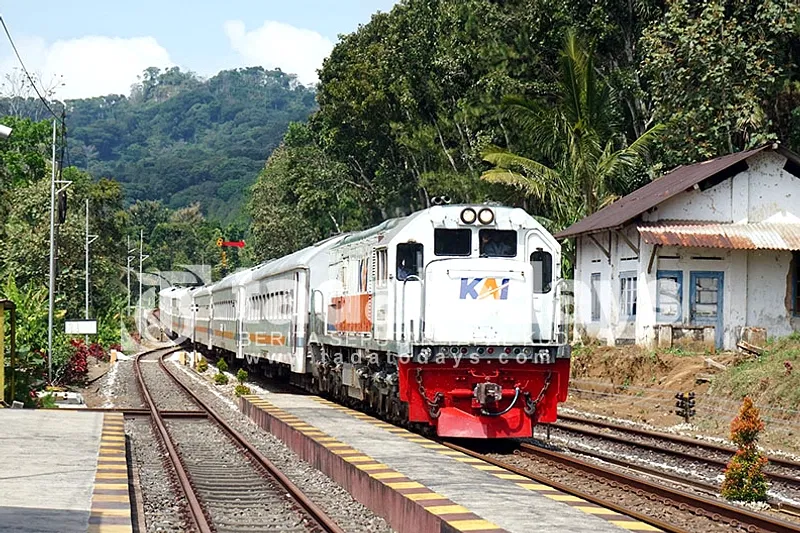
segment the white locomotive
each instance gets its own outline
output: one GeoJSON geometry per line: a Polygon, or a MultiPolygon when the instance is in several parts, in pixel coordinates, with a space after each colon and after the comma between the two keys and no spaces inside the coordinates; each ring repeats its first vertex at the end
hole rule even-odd
{"type": "Polygon", "coordinates": [[[534,423],[556,421],[558,403],[567,399],[570,353],[560,329],[560,244],[532,217],[521,209],[480,205],[437,205],[402,218],[392,219],[364,231],[334,237],[300,251],[229,276],[215,284],[200,288],[168,288],[160,293],[160,317],[168,333],[190,343],[194,348],[224,357],[244,359],[249,367],[261,366],[268,375],[284,375],[304,388],[356,405],[394,421],[429,424],[442,436],[498,438],[531,436],[534,423]]]}

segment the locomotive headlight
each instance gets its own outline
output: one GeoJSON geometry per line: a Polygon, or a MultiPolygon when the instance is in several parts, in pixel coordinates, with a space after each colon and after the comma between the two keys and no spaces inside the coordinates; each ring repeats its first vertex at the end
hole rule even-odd
{"type": "Polygon", "coordinates": [[[494,220],[494,212],[490,209],[482,209],[478,215],[478,220],[483,224],[491,224],[494,220]]]}
{"type": "Polygon", "coordinates": [[[474,209],[470,208],[466,208],[461,212],[460,217],[461,221],[466,224],[470,224],[474,223],[477,218],[477,215],[474,209]]]}

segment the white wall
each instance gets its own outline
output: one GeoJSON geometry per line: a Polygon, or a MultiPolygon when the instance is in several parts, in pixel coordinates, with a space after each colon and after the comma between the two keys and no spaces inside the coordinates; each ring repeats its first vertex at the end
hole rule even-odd
{"type": "Polygon", "coordinates": [[[782,336],[790,334],[793,330],[791,322],[792,290],[792,277],[790,272],[792,253],[785,251],[751,251],[748,255],[747,312],[746,321],[748,326],[766,327],[769,336],[782,336]]]}

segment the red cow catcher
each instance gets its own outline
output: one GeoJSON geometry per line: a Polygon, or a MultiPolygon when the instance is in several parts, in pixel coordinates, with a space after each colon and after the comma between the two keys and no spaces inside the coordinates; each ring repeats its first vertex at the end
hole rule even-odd
{"type": "Polygon", "coordinates": [[[554,423],[557,417],[557,404],[567,399],[570,366],[569,359],[559,359],[553,364],[537,364],[530,362],[518,362],[512,358],[504,364],[498,360],[482,360],[476,363],[465,361],[456,367],[452,362],[441,364],[400,363],[400,399],[409,404],[409,421],[431,424],[440,436],[471,438],[497,438],[530,437],[535,423],[554,423]]]}

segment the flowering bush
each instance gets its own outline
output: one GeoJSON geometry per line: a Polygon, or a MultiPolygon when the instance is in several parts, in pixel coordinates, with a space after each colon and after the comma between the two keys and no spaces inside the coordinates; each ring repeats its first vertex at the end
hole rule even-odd
{"type": "Polygon", "coordinates": [[[96,343],[92,343],[89,347],[88,351],[90,356],[94,357],[98,361],[108,361],[108,352],[105,351],[102,346],[96,343]]]}
{"type": "Polygon", "coordinates": [[[63,376],[63,382],[67,384],[82,384],[86,382],[88,371],[88,357],[90,353],[88,348],[81,339],[73,339],[69,342],[72,348],[72,353],[65,365],[63,376]]]}
{"type": "Polygon", "coordinates": [[[758,435],[764,428],[764,423],[760,418],[759,411],[749,397],[745,397],[738,415],[731,423],[731,440],[738,446],[738,450],[727,466],[721,489],[722,496],[729,500],[751,502],[766,501],[768,485],[763,470],[768,461],[757,447],[758,435]]]}

